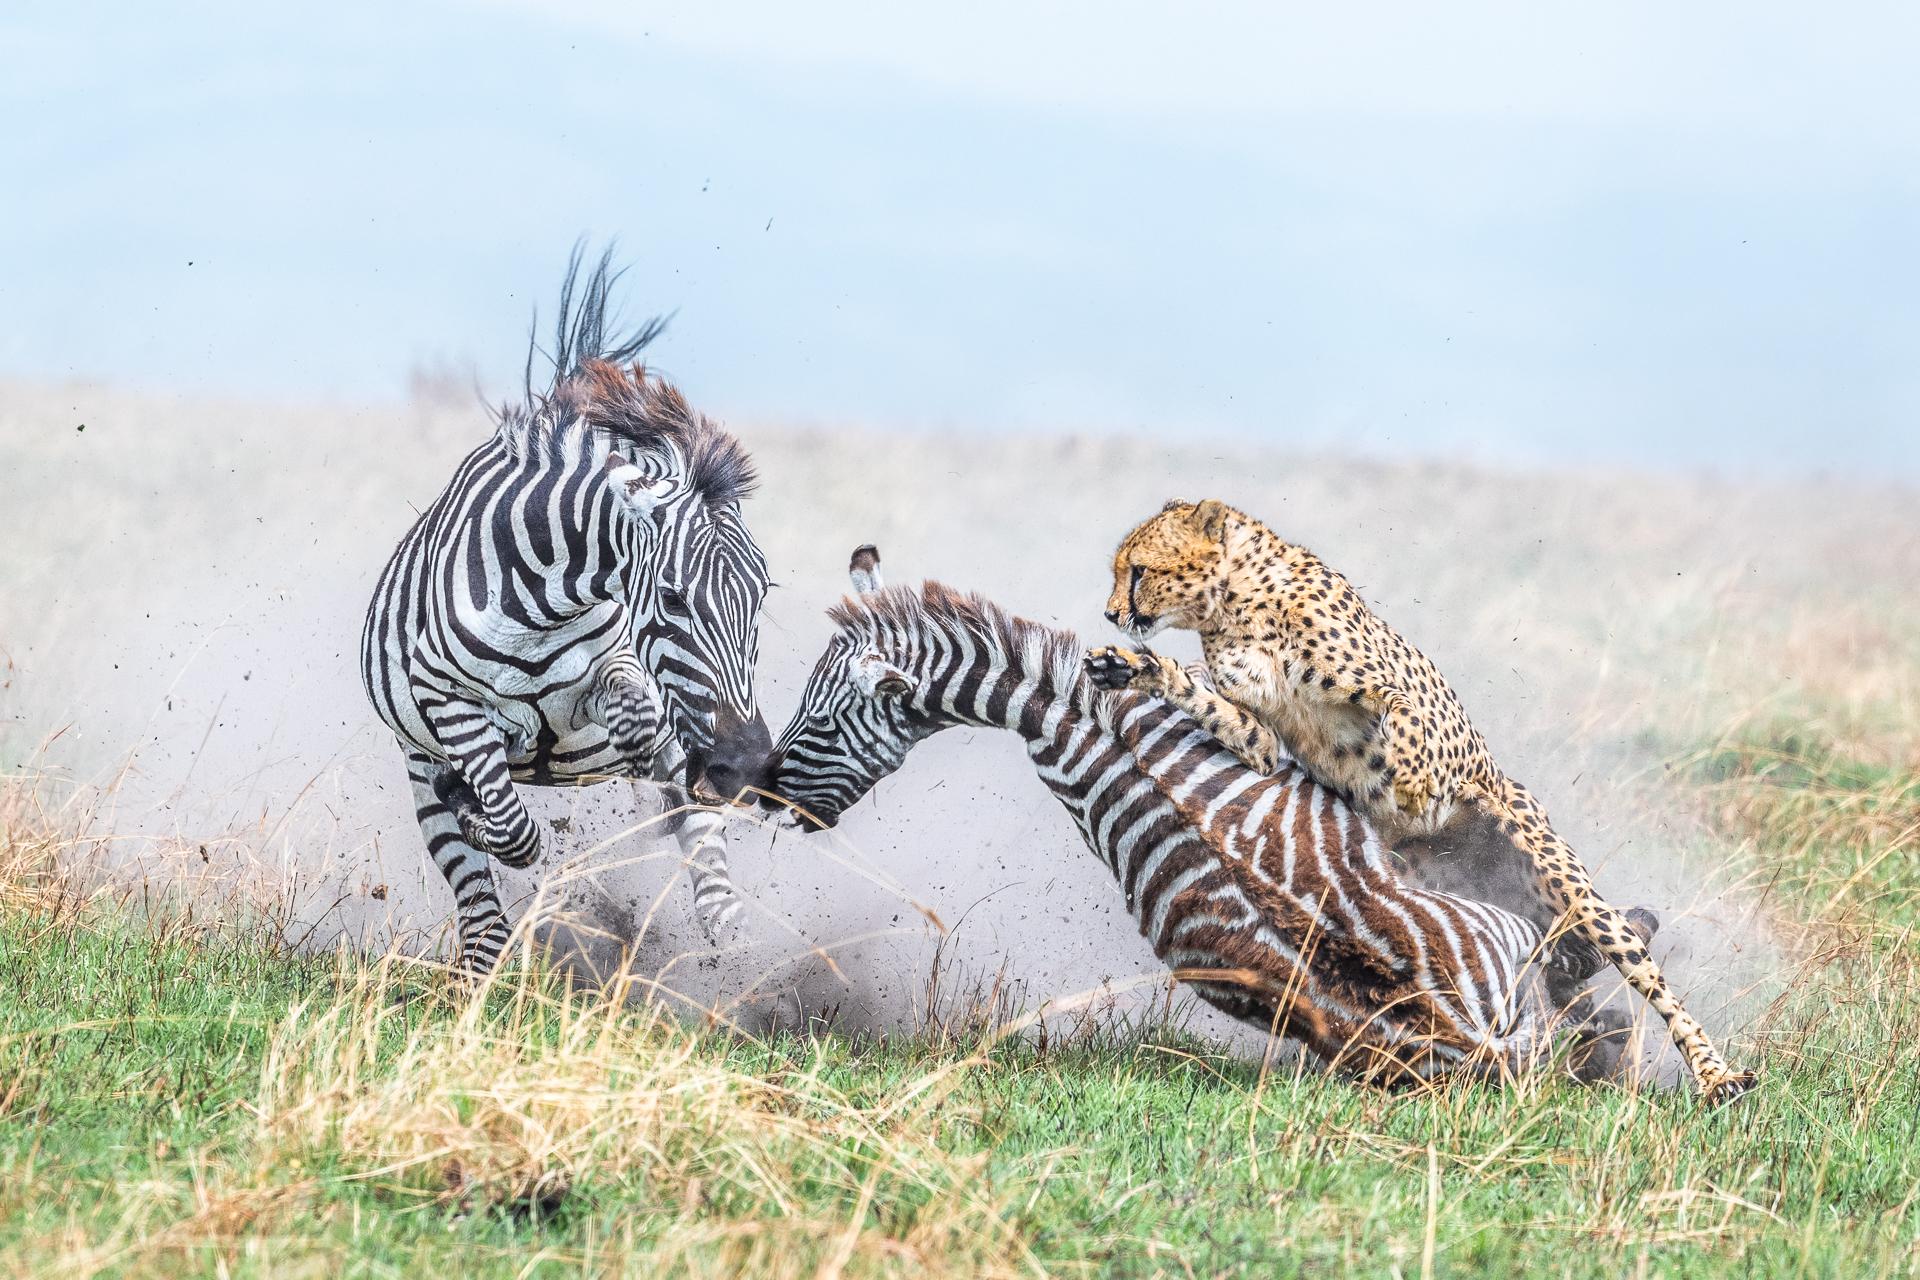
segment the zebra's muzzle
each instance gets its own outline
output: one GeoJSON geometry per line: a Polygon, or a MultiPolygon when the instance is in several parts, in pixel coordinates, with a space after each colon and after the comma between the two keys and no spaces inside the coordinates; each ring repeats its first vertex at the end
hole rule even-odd
{"type": "Polygon", "coordinates": [[[701,778],[706,788],[723,800],[737,803],[766,787],[772,755],[772,739],[764,719],[756,714],[749,720],[723,706],[716,715],[713,747],[702,763],[701,778]]]}

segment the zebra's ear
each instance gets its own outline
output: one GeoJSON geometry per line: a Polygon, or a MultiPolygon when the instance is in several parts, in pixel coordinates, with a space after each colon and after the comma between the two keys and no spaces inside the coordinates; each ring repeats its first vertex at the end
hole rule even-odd
{"type": "Polygon", "coordinates": [[[888,662],[878,653],[869,652],[854,661],[852,674],[855,685],[869,698],[902,699],[913,691],[914,683],[908,673],[888,662]]]}
{"type": "Polygon", "coordinates": [[[653,478],[618,452],[609,453],[605,466],[606,479],[618,503],[635,519],[645,519],[678,492],[679,486],[672,477],[653,478]]]}
{"type": "Polygon", "coordinates": [[[858,595],[871,594],[882,590],[883,582],[879,566],[879,555],[876,547],[871,544],[866,544],[854,550],[849,567],[849,576],[853,591],[858,595]]]}

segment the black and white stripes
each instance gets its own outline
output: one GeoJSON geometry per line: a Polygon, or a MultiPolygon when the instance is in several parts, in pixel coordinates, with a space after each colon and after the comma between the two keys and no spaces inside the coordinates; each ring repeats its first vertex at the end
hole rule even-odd
{"type": "MultiPolygon", "coordinates": [[[[756,778],[769,741],[753,692],[759,609],[768,583],[764,559],[740,518],[739,502],[753,487],[752,463],[733,436],[688,409],[676,390],[638,365],[623,366],[659,329],[653,324],[625,342],[605,334],[612,273],[604,256],[575,295],[578,256],[568,273],[555,343],[556,377],[547,392],[501,414],[497,431],[460,463],[447,487],[402,540],[376,586],[362,637],[362,674],[370,700],[403,745],[427,850],[454,891],[462,965],[483,973],[496,963],[510,933],[487,858],[520,868],[540,857],[545,839],[515,792],[515,782],[557,785],[633,776],[670,784],[678,802],[698,783],[728,799],[756,778]]],[[[703,925],[712,933],[735,907],[718,814],[692,809],[679,823],[703,925]]]]}
{"type": "MultiPolygon", "coordinates": [[[[1084,677],[1075,638],[1010,617],[985,601],[929,583],[921,591],[873,591],[836,607],[838,629],[776,750],[773,789],[803,815],[830,826],[925,737],[952,724],[999,725],[1021,735],[1037,770],[1115,877],[1142,932],[1157,953],[1207,1001],[1262,1028],[1301,1040],[1322,1057],[1373,1081],[1404,1081],[1460,1072],[1501,1076],[1543,1053],[1557,1013],[1587,976],[1542,943],[1534,926],[1494,906],[1417,888],[1401,878],[1370,828],[1338,795],[1290,768],[1268,778],[1243,767],[1187,716],[1160,700],[1096,691],[1084,677]]],[[[877,584],[877,564],[856,564],[856,582],[877,584]]]]}

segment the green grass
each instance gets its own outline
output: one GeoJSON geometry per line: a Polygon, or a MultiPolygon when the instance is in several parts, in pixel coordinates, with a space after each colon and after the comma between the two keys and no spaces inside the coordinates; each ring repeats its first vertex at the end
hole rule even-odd
{"type": "Polygon", "coordinates": [[[1818,736],[1790,725],[1749,733],[1700,754],[1693,769],[1709,802],[1716,802],[1720,827],[1758,843],[1774,885],[1786,900],[1824,922],[1846,919],[1875,931],[1898,934],[1920,923],[1920,766],[1857,757],[1818,736]]]}
{"type": "Polygon", "coordinates": [[[1807,933],[1781,996],[1734,1055],[1762,1068],[1761,1089],[1733,1109],[1706,1113],[1690,1095],[1533,1082],[1505,1092],[1463,1086],[1424,1096],[1384,1095],[1291,1067],[1271,1073],[1175,1035],[1085,1041],[1045,1052],[1020,1041],[751,1039],[686,1029],[659,1015],[514,975],[470,1006],[430,973],[392,963],[284,955],[241,933],[198,934],[47,892],[27,876],[0,919],[0,1273],[303,1274],[871,1274],[1850,1276],[1920,1274],[1920,956],[1909,933],[1920,898],[1910,823],[1920,777],[1784,734],[1717,745],[1689,771],[1714,822],[1807,933]]]}

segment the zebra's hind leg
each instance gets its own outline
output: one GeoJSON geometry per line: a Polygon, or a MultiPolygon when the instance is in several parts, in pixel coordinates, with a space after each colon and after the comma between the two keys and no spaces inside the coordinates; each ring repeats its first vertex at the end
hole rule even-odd
{"type": "MultiPolygon", "coordinates": [[[[1570,1003],[1582,987],[1595,975],[1607,967],[1607,957],[1582,936],[1568,929],[1550,937],[1545,967],[1550,992],[1555,1000],[1564,1005],[1570,1003]]],[[[1625,913],[1626,922],[1643,946],[1651,942],[1660,927],[1658,915],[1644,907],[1634,907],[1625,913]]]]}
{"type": "Polygon", "coordinates": [[[495,885],[488,857],[469,843],[442,793],[449,786],[465,788],[449,763],[410,749],[406,754],[417,819],[431,859],[454,893],[460,968],[479,977],[493,970],[508,943],[511,931],[495,885]]]}
{"type": "Polygon", "coordinates": [[[505,739],[499,727],[477,705],[443,702],[425,709],[426,718],[447,755],[457,779],[440,779],[436,788],[469,845],[513,868],[524,868],[537,861],[544,850],[543,836],[518,795],[511,778],[505,739]]]}

